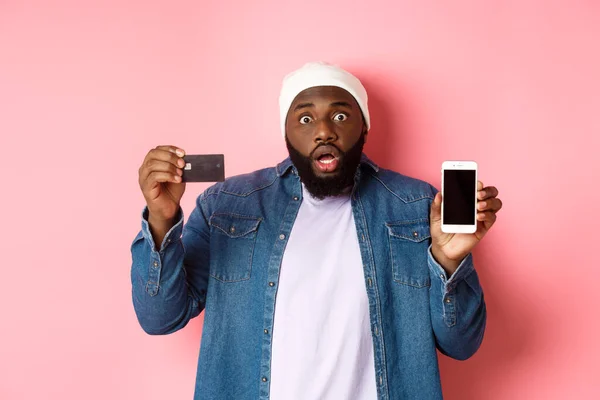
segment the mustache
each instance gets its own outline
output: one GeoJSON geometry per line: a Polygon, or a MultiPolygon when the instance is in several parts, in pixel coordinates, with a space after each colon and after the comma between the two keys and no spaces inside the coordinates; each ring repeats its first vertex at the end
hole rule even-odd
{"type": "Polygon", "coordinates": [[[335,148],[340,154],[340,156],[344,156],[346,154],[341,149],[334,144],[332,143],[324,143],[317,146],[313,149],[309,155],[309,157],[314,158],[314,155],[319,148],[327,146],[335,148]]]}

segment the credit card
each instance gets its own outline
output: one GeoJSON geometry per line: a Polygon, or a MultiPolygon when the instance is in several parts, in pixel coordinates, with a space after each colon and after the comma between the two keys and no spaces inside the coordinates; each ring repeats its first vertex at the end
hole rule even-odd
{"type": "Polygon", "coordinates": [[[182,182],[219,182],[224,181],[225,177],[224,168],[224,154],[212,154],[210,155],[187,155],[183,157],[185,164],[183,169],[182,182]]]}

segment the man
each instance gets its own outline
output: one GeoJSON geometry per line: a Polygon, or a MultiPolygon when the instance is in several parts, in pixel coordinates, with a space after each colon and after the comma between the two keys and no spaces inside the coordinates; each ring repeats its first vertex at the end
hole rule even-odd
{"type": "Polygon", "coordinates": [[[502,205],[495,188],[478,183],[478,228],[475,234],[443,234],[440,219],[441,195],[427,183],[380,168],[362,153],[370,125],[366,91],[358,79],[340,68],[322,63],[310,63],[284,78],[280,99],[281,128],[291,156],[278,166],[235,177],[213,186],[200,195],[185,227],[179,203],[186,187],[181,181],[184,151],[174,146],[159,146],[148,153],[139,171],[139,182],[147,203],[143,214],[142,229],[132,244],[133,303],[141,326],[148,334],[168,334],[182,328],[204,309],[205,316],[195,392],[195,399],[272,399],[276,400],[359,399],[437,399],[442,397],[436,350],[456,359],[467,359],[479,348],[485,328],[486,310],[471,251],[493,224],[502,205]]]}

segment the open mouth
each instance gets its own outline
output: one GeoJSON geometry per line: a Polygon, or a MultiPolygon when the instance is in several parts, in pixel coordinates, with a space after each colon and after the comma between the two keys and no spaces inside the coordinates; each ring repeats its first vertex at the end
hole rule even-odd
{"type": "Polygon", "coordinates": [[[339,163],[339,159],[340,155],[338,150],[333,146],[326,145],[318,147],[314,152],[313,156],[314,162],[316,167],[320,172],[327,173],[333,172],[337,170],[339,163]]]}

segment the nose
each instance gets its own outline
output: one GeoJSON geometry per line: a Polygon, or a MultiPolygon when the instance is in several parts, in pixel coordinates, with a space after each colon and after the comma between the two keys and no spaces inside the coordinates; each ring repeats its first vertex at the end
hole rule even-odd
{"type": "Polygon", "coordinates": [[[327,143],[335,141],[337,138],[333,125],[333,121],[327,119],[323,119],[317,122],[315,132],[314,139],[316,143],[323,143],[321,142],[327,143]]]}

